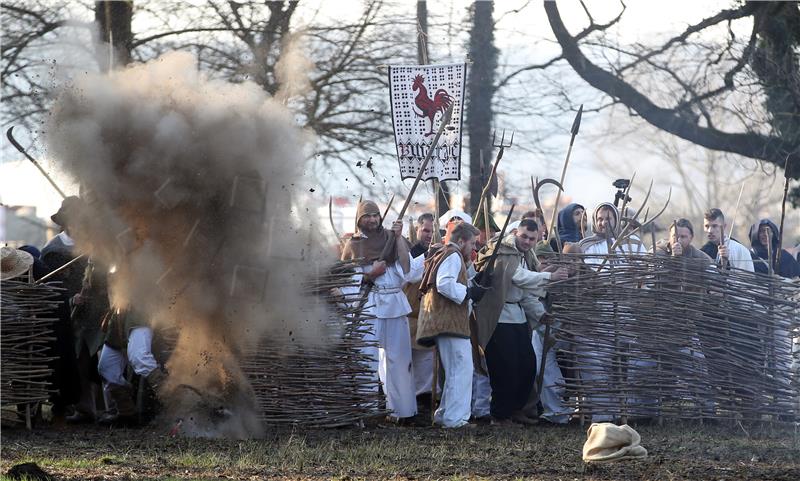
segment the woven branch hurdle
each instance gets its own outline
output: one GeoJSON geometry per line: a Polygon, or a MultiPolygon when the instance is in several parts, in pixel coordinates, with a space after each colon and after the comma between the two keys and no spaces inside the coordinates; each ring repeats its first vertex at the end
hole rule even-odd
{"type": "Polygon", "coordinates": [[[4,412],[15,412],[17,417],[16,421],[22,421],[22,416],[26,417],[26,423],[30,426],[30,413],[36,405],[47,400],[50,394],[49,376],[53,373],[48,363],[54,359],[49,356],[49,343],[54,340],[51,324],[58,321],[56,311],[61,300],[57,288],[47,284],[35,285],[24,282],[9,280],[0,285],[1,302],[0,313],[0,404],[4,406],[17,406],[17,410],[11,409],[4,412]]]}
{"type": "Polygon", "coordinates": [[[325,321],[327,337],[315,346],[297,345],[287,352],[286,346],[272,343],[267,339],[263,340],[258,349],[246,355],[241,365],[250,382],[256,397],[260,418],[265,425],[300,425],[308,427],[327,428],[357,424],[365,418],[383,413],[378,392],[378,382],[371,371],[369,359],[363,352],[366,348],[375,346],[364,339],[371,317],[364,312],[363,294],[331,294],[332,289],[353,286],[352,273],[356,263],[339,261],[326,273],[308,282],[306,286],[309,302],[326,302],[332,315],[325,321]]]}
{"type": "Polygon", "coordinates": [[[797,366],[797,353],[792,354],[792,339],[800,336],[800,283],[735,269],[722,270],[705,262],[666,256],[616,254],[609,256],[568,255],[545,259],[549,264],[567,266],[575,275],[550,287],[559,355],[573,366],[564,383],[568,404],[584,415],[606,416],[623,420],[633,417],[700,419],[707,418],[791,422],[800,422],[800,379],[791,372],[793,360],[797,366]],[[603,257],[610,258],[597,273],[603,257]]]}

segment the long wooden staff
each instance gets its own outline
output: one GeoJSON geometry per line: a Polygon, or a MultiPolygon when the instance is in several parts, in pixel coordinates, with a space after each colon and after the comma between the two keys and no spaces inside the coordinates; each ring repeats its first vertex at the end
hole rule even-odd
{"type": "MultiPolygon", "coordinates": [[[[381,218],[382,222],[384,218],[385,219],[389,212],[395,198],[395,194],[393,194],[388,203],[385,209],[381,218]]],[[[402,217],[403,216],[399,217],[402,218],[402,217]]]]}
{"type": "MultiPolygon", "coordinates": [[[[571,137],[562,172],[559,184],[564,185],[566,171],[568,166],[575,138],[578,134],[582,116],[583,104],[581,104],[571,127],[571,137]]],[[[557,194],[556,200],[553,211],[547,237],[550,239],[553,231],[557,216],[558,209],[561,193],[560,189],[557,194]]]]}
{"type": "Polygon", "coordinates": [[[63,198],[67,197],[66,195],[59,187],[55,182],[32,156],[28,154],[24,148],[19,144],[13,136],[13,126],[8,129],[7,133],[7,137],[11,144],[31,162],[33,163],[36,168],[40,171],[49,182],[63,198]]]}
{"type": "MultiPolygon", "coordinates": [[[[734,229],[736,218],[738,214],[739,207],[745,183],[743,182],[741,186],[740,190],[735,207],[734,214],[731,220],[731,224],[728,235],[728,239],[731,239],[734,229]]],[[[724,229],[720,228],[720,246],[723,246],[725,242],[724,229]]],[[[728,259],[727,263],[720,255],[720,264],[723,268],[729,261],[728,259]]]]}
{"type": "MultiPolygon", "coordinates": [[[[421,166],[418,174],[410,190],[400,211],[398,218],[402,219],[409,205],[425,171],[437,144],[445,128],[450,122],[452,115],[454,105],[452,104],[447,110],[441,120],[441,123],[437,132],[432,142],[424,160],[421,166]]],[[[384,249],[388,251],[388,247],[384,249]]]]}
{"type": "Polygon", "coordinates": [[[68,262],[39,279],[33,284],[42,284],[48,279],[52,277],[71,266],[73,264],[86,256],[81,254],[68,262]]]}
{"type": "MultiPolygon", "coordinates": [[[[413,183],[398,216],[399,220],[403,218],[431,158],[435,147],[445,128],[450,121],[453,109],[452,103],[441,119],[441,123],[428,151],[425,158],[413,183]]],[[[385,260],[392,247],[393,243],[396,242],[393,231],[389,230],[389,238],[382,251],[378,260],[385,260]]],[[[365,303],[374,285],[375,284],[367,282],[362,303],[365,303]]]]}
{"type": "Polygon", "coordinates": [[[789,160],[789,156],[787,156],[784,167],[784,176],[785,178],[780,221],[778,234],[779,238],[777,249],[774,271],[780,275],[780,268],[782,248],[782,244],[784,228],[785,210],[789,184],[788,166],[789,160]]]}
{"type": "Polygon", "coordinates": [[[335,224],[333,219],[332,208],[332,195],[329,198],[329,221],[333,232],[336,237],[339,244],[342,248],[344,245],[344,240],[336,229],[335,224]]]}

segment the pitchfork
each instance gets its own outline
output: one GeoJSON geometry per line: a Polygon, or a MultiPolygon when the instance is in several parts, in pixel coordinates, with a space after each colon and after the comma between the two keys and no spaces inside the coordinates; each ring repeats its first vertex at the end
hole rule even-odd
{"type": "Polygon", "coordinates": [[[496,144],[496,131],[493,131],[492,138],[492,146],[500,149],[499,150],[497,156],[496,161],[502,158],[505,148],[511,148],[513,144],[514,130],[512,132],[509,143],[505,144],[504,138],[507,130],[503,129],[500,142],[496,144]]]}
{"type": "Polygon", "coordinates": [[[506,132],[504,128],[499,144],[496,141],[496,131],[493,131],[492,138],[492,146],[499,148],[497,155],[490,174],[482,191],[479,205],[477,215],[484,214],[484,227],[486,234],[486,239],[487,243],[491,236],[489,219],[488,198],[491,194],[492,198],[497,195],[497,187],[496,172],[498,164],[502,157],[506,148],[512,148],[514,134],[513,130],[508,144],[505,143],[505,136],[506,132]]]}

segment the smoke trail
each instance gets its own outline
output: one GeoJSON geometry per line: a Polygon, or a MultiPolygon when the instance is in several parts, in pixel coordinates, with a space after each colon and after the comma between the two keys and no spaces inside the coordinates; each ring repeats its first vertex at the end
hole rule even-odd
{"type": "Polygon", "coordinates": [[[308,73],[314,69],[314,63],[306,56],[307,49],[305,32],[301,29],[287,36],[283,46],[280,58],[275,65],[275,71],[280,87],[275,97],[277,101],[286,102],[291,98],[303,96],[311,91],[311,83],[308,73]]]}
{"type": "Polygon", "coordinates": [[[77,246],[107,265],[117,265],[110,287],[114,307],[137,309],[155,324],[178,328],[178,341],[169,363],[166,409],[181,417],[199,406],[220,401],[236,414],[223,424],[195,415],[195,435],[249,436],[258,434],[257,423],[252,422],[252,393],[238,366],[238,358],[265,335],[276,342],[305,342],[320,338],[325,309],[302,298],[300,283],[314,272],[314,263],[308,260],[322,252],[313,244],[313,227],[301,215],[300,183],[309,136],[294,125],[290,113],[253,83],[232,84],[209,80],[197,71],[195,59],[187,53],[172,53],[143,65],[134,66],[109,76],[86,74],[63,91],[57,101],[47,128],[49,151],[81,183],[90,211],[76,235],[77,246]]]}

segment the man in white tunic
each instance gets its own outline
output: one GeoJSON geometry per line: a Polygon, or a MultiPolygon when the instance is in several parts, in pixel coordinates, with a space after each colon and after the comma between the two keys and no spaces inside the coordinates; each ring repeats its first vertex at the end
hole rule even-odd
{"type": "Polygon", "coordinates": [[[536,370],[536,361],[531,339],[531,329],[536,327],[545,310],[539,299],[545,295],[544,286],[550,280],[561,280],[567,278],[567,270],[560,268],[554,272],[536,272],[537,262],[532,248],[539,236],[537,223],[530,218],[520,222],[515,233],[491,242],[486,250],[480,253],[476,265],[478,272],[485,272],[493,252],[497,248],[498,254],[492,275],[492,288],[477,305],[477,342],[485,354],[492,391],[491,414],[495,422],[503,423],[511,421],[532,425],[535,421],[526,416],[522,411],[533,387],[536,370]]]}
{"type": "MultiPolygon", "coordinates": [[[[559,365],[558,365],[556,353],[559,349],[566,347],[564,341],[555,341],[552,332],[549,333],[548,348],[544,360],[546,325],[540,324],[532,333],[532,343],[536,358],[537,369],[541,370],[544,361],[544,369],[541,386],[535,385],[537,391],[533,391],[525,408],[526,415],[536,417],[536,402],[541,402],[542,408],[541,419],[554,424],[567,424],[571,418],[572,410],[564,405],[564,379],[559,365]]],[[[534,249],[540,263],[539,271],[545,270],[548,257],[556,254],[549,243],[539,241],[534,249]]],[[[557,328],[557,323],[551,325],[557,328]]]]}
{"type": "Polygon", "coordinates": [[[731,267],[754,272],[754,264],[749,250],[740,243],[732,238],[726,236],[725,232],[729,229],[721,209],[713,208],[704,213],[704,229],[708,242],[700,249],[718,263],[730,264],[731,267]],[[724,243],[720,243],[724,237],[724,243]]]}
{"type": "MultiPolygon", "coordinates": [[[[381,214],[377,204],[371,201],[361,201],[357,211],[357,233],[348,240],[343,249],[342,260],[358,260],[361,264],[355,277],[369,293],[365,312],[376,317],[372,322],[372,331],[365,340],[376,342],[378,349],[370,349],[367,353],[371,359],[373,371],[379,374],[386,397],[387,408],[391,411],[391,417],[395,420],[413,417],[417,411],[414,382],[411,370],[411,342],[407,316],[412,310],[402,288],[409,278],[418,277],[412,270],[412,261],[407,240],[401,236],[403,224],[400,220],[394,222],[390,232],[383,228],[381,214]]],[[[414,270],[422,270],[422,257],[414,262],[414,270]]]]}
{"type": "MultiPolygon", "coordinates": [[[[605,260],[603,256],[610,254],[631,254],[646,255],[647,251],[640,239],[634,236],[622,241],[611,251],[617,240],[620,213],[612,203],[601,203],[596,207],[593,217],[593,235],[581,240],[579,246],[582,253],[598,256],[585,258],[584,262],[591,265],[599,265],[604,264],[607,268],[624,261],[619,259],[605,260]]],[[[612,392],[616,389],[611,383],[614,354],[613,350],[614,338],[600,339],[577,334],[576,341],[580,347],[577,351],[580,381],[596,388],[603,388],[612,392]]],[[[619,407],[621,403],[618,398],[610,395],[590,396],[586,401],[592,414],[592,422],[612,421],[615,416],[621,414],[619,407]]],[[[635,371],[647,368],[652,362],[647,360],[631,359],[628,364],[635,371]]],[[[620,324],[636,321],[619,313],[620,324]]]]}
{"type": "Polygon", "coordinates": [[[478,285],[468,286],[469,281],[465,262],[472,254],[479,231],[469,224],[461,223],[448,230],[448,243],[426,261],[421,287],[424,293],[418,321],[417,342],[424,346],[437,346],[445,374],[445,381],[440,406],[434,414],[434,422],[448,428],[457,428],[469,425],[471,402],[473,371],[472,346],[470,339],[469,300],[478,301],[487,289],[478,285]]]}

